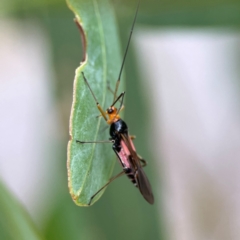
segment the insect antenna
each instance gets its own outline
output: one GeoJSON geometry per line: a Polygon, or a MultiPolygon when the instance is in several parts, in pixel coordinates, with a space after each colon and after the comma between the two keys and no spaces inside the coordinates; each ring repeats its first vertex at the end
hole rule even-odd
{"type": "Polygon", "coordinates": [[[121,99],[120,107],[118,109],[114,117],[115,118],[117,116],[121,109],[123,105],[124,95],[125,97],[125,92],[122,92],[118,97],[113,103],[111,106],[111,107],[115,105],[117,101],[119,101],[121,99]]]}
{"type": "MultiPolygon", "coordinates": [[[[119,99],[124,97],[125,93],[126,92],[122,92],[118,97],[112,104],[111,107],[113,107],[119,100],[119,99]]],[[[120,106],[121,108],[122,103],[120,106]]]]}
{"type": "Polygon", "coordinates": [[[126,58],[127,54],[131,39],[133,31],[137,16],[140,3],[140,0],[138,2],[138,3],[136,11],[132,25],[128,41],[126,49],[124,55],[122,63],[119,74],[114,93],[114,97],[113,102],[115,101],[119,85],[120,81],[123,68],[126,58]]]}

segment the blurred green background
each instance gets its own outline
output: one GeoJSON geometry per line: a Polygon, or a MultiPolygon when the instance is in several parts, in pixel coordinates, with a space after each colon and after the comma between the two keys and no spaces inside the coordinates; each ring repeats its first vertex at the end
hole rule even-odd
{"type": "MultiPolygon", "coordinates": [[[[73,202],[68,192],[67,182],[66,159],[70,110],[72,101],[74,71],[82,59],[82,54],[80,34],[73,20],[73,14],[68,8],[65,1],[51,0],[47,1],[32,1],[2,0],[0,4],[1,24],[2,31],[8,32],[8,23],[17,23],[20,29],[35,23],[46,40],[49,59],[47,61],[48,67],[52,73],[48,88],[50,95],[51,108],[57,118],[56,129],[48,134],[58,133],[57,137],[52,137],[48,143],[43,143],[46,159],[44,168],[49,169],[40,179],[32,194],[32,200],[37,199],[37,203],[41,203],[39,207],[36,203],[34,211],[29,213],[33,220],[26,219],[32,229],[38,228],[36,236],[41,235],[41,239],[56,239],[60,240],[71,239],[134,239],[138,240],[153,239],[168,239],[165,230],[165,213],[163,209],[161,197],[161,177],[162,169],[157,168],[156,161],[161,161],[160,156],[155,156],[150,152],[149,145],[144,140],[152,126],[148,126],[149,118],[149,101],[143,98],[138,80],[140,76],[136,63],[134,48],[130,46],[125,68],[127,98],[125,102],[125,119],[131,129],[131,133],[137,135],[136,144],[137,149],[141,149],[141,155],[148,160],[149,164],[145,170],[151,182],[157,203],[153,206],[148,205],[125,176],[112,183],[99,201],[90,208],[78,208],[73,202]],[[45,192],[37,193],[41,183],[41,179],[49,181],[49,189],[45,192]],[[54,160],[55,166],[49,163],[54,160]]],[[[144,25],[157,27],[166,26],[213,26],[220,27],[225,26],[237,28],[240,22],[240,2],[223,0],[205,1],[146,1],[142,0],[137,22],[144,25]]],[[[135,11],[136,1],[128,0],[118,1],[111,1],[116,13],[123,49],[126,44],[133,15],[135,11]]],[[[3,204],[0,208],[7,209],[0,217],[0,239],[34,239],[31,235],[27,238],[21,235],[8,234],[9,230],[14,232],[19,226],[18,219],[22,211],[8,208],[3,204]],[[12,226],[10,230],[6,227],[6,221],[12,226]],[[8,221],[7,215],[11,216],[8,221]]],[[[40,131],[45,131],[45,125],[39,125],[40,131]]],[[[1,198],[8,195],[5,191],[1,191],[1,198]]],[[[49,116],[40,120],[44,123],[48,121],[49,116]]],[[[34,144],[35,138],[25,140],[34,144]]],[[[3,176],[4,185],[8,186],[8,182],[3,176]]],[[[119,172],[119,167],[116,163],[115,173],[119,172]]],[[[36,131],[35,139],[39,139],[36,131]]],[[[16,65],[13,65],[13,73],[16,65]]],[[[23,159],[18,159],[19,163],[23,159]]],[[[33,181],[29,177],[28,181],[33,181]]],[[[27,231],[24,227],[22,231],[27,231]]]]}

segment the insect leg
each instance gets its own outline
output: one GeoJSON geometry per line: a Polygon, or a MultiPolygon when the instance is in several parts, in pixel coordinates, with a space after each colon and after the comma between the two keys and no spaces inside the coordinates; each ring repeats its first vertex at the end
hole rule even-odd
{"type": "Polygon", "coordinates": [[[87,204],[90,205],[95,196],[99,193],[112,182],[117,178],[125,174],[125,172],[123,171],[121,172],[115,176],[113,177],[103,186],[93,195],[92,196],[90,199],[89,203],[87,204]]]}
{"type": "MultiPolygon", "coordinates": [[[[113,94],[114,94],[114,92],[110,86],[108,81],[107,89],[113,94]]],[[[123,98],[123,93],[121,93],[117,100],[114,102],[115,103],[111,105],[113,106],[122,96],[123,98]]],[[[121,103],[121,107],[119,111],[120,112],[124,109],[124,105],[122,104],[121,103]]]]}
{"type": "Polygon", "coordinates": [[[124,97],[125,96],[125,92],[122,92],[114,102],[111,106],[114,106],[118,100],[119,101],[121,98],[121,103],[119,108],[116,114],[116,116],[117,116],[121,109],[122,109],[124,97]]]}
{"type": "Polygon", "coordinates": [[[133,140],[137,137],[135,135],[131,135],[129,136],[131,140],[133,140]]]}
{"type": "Polygon", "coordinates": [[[123,104],[119,110],[120,113],[123,109],[124,111],[125,106],[123,104]]]}
{"type": "Polygon", "coordinates": [[[104,117],[105,121],[107,121],[107,117],[105,111],[104,111],[99,103],[96,98],[87,80],[83,72],[81,72],[84,80],[88,87],[91,92],[92,95],[97,105],[97,107],[103,117],[104,117]]]}
{"type": "Polygon", "coordinates": [[[96,141],[84,141],[76,140],[76,143],[84,144],[85,143],[114,143],[114,140],[110,140],[96,141]]]}
{"type": "Polygon", "coordinates": [[[122,92],[112,104],[111,107],[114,106],[122,97],[121,103],[121,107],[122,105],[123,100],[125,93],[126,92],[122,92]]]}
{"type": "Polygon", "coordinates": [[[108,80],[107,83],[107,88],[114,96],[114,92],[110,86],[110,84],[108,80]]]}
{"type": "Polygon", "coordinates": [[[98,115],[95,117],[98,118],[102,117],[102,114],[98,115]]]}
{"type": "Polygon", "coordinates": [[[148,163],[144,160],[145,159],[139,158],[141,162],[143,165],[140,166],[145,167],[147,164],[148,163]]]}

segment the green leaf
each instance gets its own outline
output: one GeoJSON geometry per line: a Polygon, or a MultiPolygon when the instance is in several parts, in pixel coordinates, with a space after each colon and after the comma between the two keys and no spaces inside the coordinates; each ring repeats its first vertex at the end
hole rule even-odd
{"type": "Polygon", "coordinates": [[[13,196],[6,189],[0,181],[0,239],[17,240],[31,239],[32,240],[42,239],[39,234],[28,215],[13,196]]]}
{"type": "MultiPolygon", "coordinates": [[[[70,120],[70,133],[71,139],[68,144],[68,183],[71,196],[76,204],[82,206],[87,206],[92,195],[98,191],[111,177],[116,158],[110,144],[82,144],[76,143],[76,140],[86,141],[109,140],[109,132],[101,130],[107,125],[102,118],[95,118],[100,114],[92,96],[82,77],[81,73],[83,71],[98,101],[105,110],[113,102],[113,96],[111,92],[107,90],[107,80],[114,89],[120,68],[121,62],[120,50],[115,18],[113,11],[107,0],[103,0],[99,1],[95,0],[67,0],[69,8],[74,12],[76,18],[82,29],[82,36],[84,32],[86,47],[86,52],[84,60],[76,70],[74,84],[73,101],[70,120]]],[[[103,191],[95,197],[92,203],[99,199],[103,191]]]]}

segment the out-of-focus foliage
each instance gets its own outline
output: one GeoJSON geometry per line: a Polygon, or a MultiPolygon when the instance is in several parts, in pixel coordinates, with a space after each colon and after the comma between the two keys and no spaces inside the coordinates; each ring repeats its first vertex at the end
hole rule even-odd
{"type": "Polygon", "coordinates": [[[53,9],[60,6],[62,6],[66,3],[62,0],[61,1],[57,0],[37,0],[33,1],[27,0],[19,0],[21,1],[15,0],[9,0],[11,1],[5,0],[1,0],[0,3],[0,15],[10,15],[14,16],[14,14],[21,12],[29,12],[29,13],[33,11],[43,11],[49,8],[51,8],[53,9]]]}
{"type": "Polygon", "coordinates": [[[4,187],[1,181],[0,184],[0,239],[7,239],[11,240],[18,239],[29,239],[38,240],[43,239],[40,235],[29,216],[18,202],[8,191],[5,186],[4,187]]]}
{"type": "MultiPolygon", "coordinates": [[[[139,17],[139,22],[150,25],[180,25],[184,26],[197,25],[217,25],[221,26],[226,25],[231,25],[238,26],[240,23],[240,3],[238,0],[234,0],[230,1],[226,0],[221,1],[219,0],[202,1],[198,0],[197,1],[183,0],[178,1],[176,0],[166,1],[168,0],[160,1],[150,0],[148,1],[141,1],[141,7],[139,17]]],[[[136,4],[136,0],[123,0],[121,2],[124,10],[122,12],[126,11],[129,6],[134,9],[136,4]]]]}
{"type": "MultiPolygon", "coordinates": [[[[184,0],[159,1],[153,0],[142,0],[139,15],[139,22],[150,25],[220,25],[218,26],[227,25],[239,26],[240,22],[240,2],[237,0],[215,0],[205,1],[197,0],[198,1],[184,0]]],[[[39,12],[49,10],[55,11],[56,9],[64,7],[66,1],[52,0],[38,0],[34,1],[26,0],[2,0],[0,3],[0,15],[5,15],[24,12],[28,12],[30,13],[34,11],[39,12]]],[[[117,10],[120,12],[122,17],[131,16],[136,7],[136,0],[112,0],[111,2],[115,5],[117,10]]]]}

